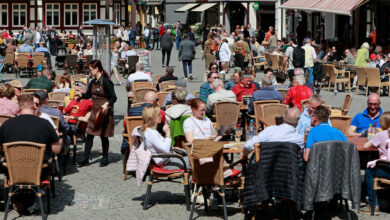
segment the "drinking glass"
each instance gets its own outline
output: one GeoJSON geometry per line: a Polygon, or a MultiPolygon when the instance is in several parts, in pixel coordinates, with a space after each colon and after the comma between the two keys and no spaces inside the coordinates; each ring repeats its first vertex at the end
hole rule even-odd
{"type": "Polygon", "coordinates": [[[242,139],[241,138],[243,132],[243,128],[241,127],[237,127],[235,133],[235,142],[239,143],[238,142],[242,139]]]}
{"type": "Polygon", "coordinates": [[[307,137],[312,127],[310,126],[306,126],[304,130],[304,138],[306,144],[307,138],[307,137]]]}

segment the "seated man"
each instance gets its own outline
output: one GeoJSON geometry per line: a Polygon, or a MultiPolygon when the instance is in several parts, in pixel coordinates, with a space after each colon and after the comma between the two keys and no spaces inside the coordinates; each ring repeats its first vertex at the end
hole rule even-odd
{"type": "Polygon", "coordinates": [[[39,77],[34,78],[30,79],[25,87],[25,89],[44,89],[49,93],[52,91],[54,84],[51,80],[52,79],[52,75],[50,71],[51,70],[45,69],[42,71],[42,75],[39,77]]]}
{"type": "MultiPolygon", "coordinates": [[[[175,82],[175,90],[177,90],[182,89],[187,90],[186,88],[186,81],[185,79],[181,79],[175,82]]],[[[167,106],[172,104],[172,93],[169,93],[166,97],[164,101],[163,107],[165,108],[167,106]]],[[[195,97],[192,93],[188,93],[188,91],[187,91],[187,95],[185,99],[185,102],[187,102],[191,99],[194,99],[195,97]]]]}
{"type": "Polygon", "coordinates": [[[303,159],[307,162],[309,158],[310,149],[314,143],[325,141],[348,141],[344,134],[339,130],[331,126],[328,122],[330,113],[329,109],[324,106],[318,106],[313,112],[311,118],[311,124],[313,128],[310,131],[307,137],[305,150],[303,159]]]}
{"type": "MultiPolygon", "coordinates": [[[[127,59],[128,56],[136,56],[136,52],[133,50],[128,50],[130,49],[130,46],[126,44],[124,47],[124,49],[121,53],[121,57],[119,58],[123,59],[127,59]]],[[[132,49],[132,46],[131,48],[132,49]]]]}
{"type": "Polygon", "coordinates": [[[246,73],[242,75],[242,76],[239,83],[233,87],[232,91],[236,94],[237,99],[238,103],[242,101],[242,97],[248,95],[254,95],[252,94],[256,91],[256,87],[252,82],[252,75],[246,73]]]}
{"type": "Polygon", "coordinates": [[[284,104],[297,107],[299,109],[301,109],[301,101],[307,99],[309,99],[312,94],[312,90],[309,87],[305,86],[305,77],[302,75],[296,75],[294,78],[293,84],[294,86],[289,89],[286,97],[283,103],[284,104]]]}
{"type": "Polygon", "coordinates": [[[45,52],[50,53],[49,51],[45,46],[45,42],[40,42],[39,45],[39,47],[35,49],[35,52],[40,52],[47,53],[45,52]]]}
{"type": "Polygon", "coordinates": [[[240,81],[240,80],[242,73],[241,71],[235,71],[232,76],[231,81],[230,79],[227,83],[226,81],[225,88],[227,90],[232,90],[234,86],[238,84],[240,81]]]}
{"type": "Polygon", "coordinates": [[[132,90],[131,85],[132,82],[143,81],[148,81],[152,82],[152,78],[151,78],[150,74],[146,74],[144,71],[144,64],[141,62],[137,62],[136,67],[136,72],[132,74],[130,74],[127,80],[126,84],[126,88],[129,93],[128,95],[130,95],[132,94],[131,91],[132,90]]]}
{"type": "Polygon", "coordinates": [[[307,127],[311,127],[311,116],[313,112],[315,109],[323,104],[323,102],[320,96],[316,94],[312,94],[309,100],[309,106],[305,108],[302,114],[298,123],[297,129],[298,133],[304,135],[305,130],[307,127]]]}
{"type": "MultiPolygon", "coordinates": [[[[364,111],[363,113],[359,113],[353,118],[350,126],[348,130],[348,135],[358,137],[365,133],[370,124],[374,127],[379,127],[379,120],[381,113],[382,115],[382,110],[380,106],[381,103],[379,95],[376,93],[372,93],[368,98],[367,103],[367,107],[364,111]]],[[[362,135],[365,136],[367,135],[362,135]]]]}
{"type": "Polygon", "coordinates": [[[276,126],[271,126],[266,128],[261,132],[255,136],[251,139],[246,141],[245,146],[244,144],[243,158],[247,158],[247,155],[254,149],[254,145],[258,143],[267,142],[289,142],[298,144],[303,150],[304,144],[304,136],[300,134],[296,133],[295,129],[297,125],[300,115],[300,111],[295,107],[291,107],[286,110],[284,117],[284,123],[280,125],[276,126]]]}
{"type": "Polygon", "coordinates": [[[83,54],[85,56],[89,55],[93,55],[94,51],[93,53],[93,48],[91,43],[87,43],[86,49],[84,49],[83,54]]]}
{"type": "Polygon", "coordinates": [[[90,99],[81,99],[81,94],[86,93],[88,89],[88,87],[84,82],[80,81],[75,81],[74,84],[75,93],[75,97],[64,110],[64,114],[68,114],[70,116],[64,115],[64,117],[68,122],[70,128],[69,130],[69,134],[72,135],[79,133],[81,133],[85,131],[87,127],[87,123],[92,109],[93,103],[90,99]]]}
{"type": "Polygon", "coordinates": [[[229,101],[236,102],[237,100],[235,95],[232,91],[224,89],[224,85],[223,81],[219,79],[215,79],[212,84],[212,88],[214,91],[214,93],[209,95],[207,101],[207,108],[206,112],[210,115],[213,115],[215,112],[214,107],[214,103],[221,101],[229,101]]]}
{"type": "Polygon", "coordinates": [[[202,101],[207,102],[207,99],[210,94],[214,93],[214,91],[211,86],[212,82],[216,79],[219,79],[219,77],[217,73],[210,72],[207,76],[207,82],[206,82],[200,86],[200,90],[199,97],[202,101]]]}
{"type": "Polygon", "coordinates": [[[273,86],[272,80],[272,76],[268,75],[265,75],[262,81],[262,85],[264,85],[260,88],[261,89],[254,92],[252,97],[248,106],[248,113],[253,114],[254,112],[254,108],[253,104],[255,101],[270,100],[280,100],[278,101],[282,102],[282,97],[280,92],[275,90],[273,86]]]}
{"type": "Polygon", "coordinates": [[[159,87],[159,83],[166,81],[177,80],[179,79],[172,73],[174,73],[174,69],[171,67],[167,67],[165,71],[165,75],[161,77],[158,81],[158,84],[156,86],[158,91],[160,89],[159,87]]]}
{"type": "Polygon", "coordinates": [[[30,53],[31,57],[32,56],[34,52],[32,46],[31,48],[30,43],[27,39],[25,42],[25,43],[20,46],[18,50],[19,53],[27,52],[30,53]]]}

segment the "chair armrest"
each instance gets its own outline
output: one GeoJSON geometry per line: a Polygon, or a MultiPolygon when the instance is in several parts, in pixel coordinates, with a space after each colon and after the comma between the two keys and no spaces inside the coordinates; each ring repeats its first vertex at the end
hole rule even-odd
{"type": "Polygon", "coordinates": [[[387,76],[390,76],[390,74],[385,74],[380,76],[382,78],[383,78],[387,76]]]}
{"type": "Polygon", "coordinates": [[[390,160],[377,160],[376,163],[377,166],[384,165],[390,165],[390,160]]]}
{"type": "Polygon", "coordinates": [[[247,112],[247,116],[254,119],[257,117],[255,115],[251,115],[248,113],[247,112]]]}
{"type": "Polygon", "coordinates": [[[124,133],[124,131],[122,135],[124,135],[122,136],[128,138],[128,136],[129,138],[128,133],[124,133]]]}
{"type": "Polygon", "coordinates": [[[178,158],[182,163],[184,168],[184,172],[187,173],[187,167],[185,162],[183,156],[182,156],[178,154],[172,154],[158,153],[160,154],[153,155],[152,154],[151,159],[154,158],[178,158]]]}

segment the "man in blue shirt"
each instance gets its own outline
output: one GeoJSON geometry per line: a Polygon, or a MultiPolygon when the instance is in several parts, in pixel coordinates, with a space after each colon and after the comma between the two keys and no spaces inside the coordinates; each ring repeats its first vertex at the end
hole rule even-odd
{"type": "Polygon", "coordinates": [[[295,107],[289,107],[286,111],[284,118],[284,123],[278,126],[271,126],[266,128],[256,136],[249,140],[247,140],[244,146],[243,156],[246,160],[248,154],[253,150],[256,143],[269,142],[289,142],[298,144],[303,150],[304,144],[304,136],[295,132],[295,128],[298,122],[300,114],[300,110],[295,107]]]}
{"type": "Polygon", "coordinates": [[[45,52],[49,53],[49,51],[45,46],[45,42],[41,42],[40,41],[39,46],[40,47],[36,48],[35,52],[41,52],[45,53],[45,52]]]}
{"type": "Polygon", "coordinates": [[[253,102],[255,101],[268,100],[280,100],[278,101],[282,102],[282,97],[280,92],[275,90],[273,86],[272,80],[272,76],[268,75],[265,75],[262,81],[263,85],[264,86],[260,88],[260,90],[255,91],[253,94],[248,107],[248,113],[253,114],[254,110],[253,102]]]}
{"type": "Polygon", "coordinates": [[[310,149],[314,143],[325,141],[347,141],[347,139],[343,133],[339,130],[333,127],[328,123],[330,112],[330,110],[324,106],[318,106],[313,112],[311,118],[311,123],[313,127],[310,131],[307,137],[306,142],[306,148],[304,154],[304,161],[308,162],[310,149]]]}
{"type": "Polygon", "coordinates": [[[30,43],[27,39],[24,44],[23,44],[19,47],[19,51],[18,51],[19,53],[26,52],[30,53],[31,57],[32,56],[34,52],[33,53],[33,49],[30,45],[30,43]]]}
{"type": "Polygon", "coordinates": [[[207,82],[201,85],[200,90],[199,98],[206,103],[207,103],[207,99],[210,94],[214,93],[214,91],[211,87],[211,85],[214,80],[214,79],[218,79],[219,77],[217,73],[210,72],[207,76],[208,80],[207,82]]]}
{"type": "Polygon", "coordinates": [[[363,113],[360,113],[355,116],[352,120],[351,124],[348,130],[348,135],[351,136],[356,136],[358,137],[362,135],[366,131],[370,124],[375,127],[379,127],[379,118],[382,113],[382,109],[380,107],[381,102],[380,99],[379,95],[376,93],[372,93],[368,98],[367,103],[367,107],[364,111],[363,113]]]}
{"type": "Polygon", "coordinates": [[[311,125],[311,115],[316,108],[320,106],[323,102],[319,94],[312,94],[309,100],[309,106],[305,108],[302,114],[298,123],[297,129],[298,133],[304,135],[305,129],[306,127],[310,127],[311,125]]]}

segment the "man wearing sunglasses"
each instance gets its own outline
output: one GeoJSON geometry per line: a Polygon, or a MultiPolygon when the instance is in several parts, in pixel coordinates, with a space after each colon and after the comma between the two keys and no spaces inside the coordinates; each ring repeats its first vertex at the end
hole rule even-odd
{"type": "Polygon", "coordinates": [[[374,127],[378,126],[379,128],[379,120],[381,113],[382,115],[382,110],[380,107],[381,102],[380,99],[379,95],[377,93],[373,93],[368,97],[367,106],[363,113],[359,113],[353,118],[350,126],[348,130],[348,135],[351,136],[364,136],[365,132],[369,127],[371,125],[374,127]]]}
{"type": "Polygon", "coordinates": [[[215,79],[219,79],[219,77],[217,73],[210,72],[209,74],[208,72],[207,79],[208,81],[202,85],[201,84],[199,98],[206,103],[207,101],[208,96],[213,93],[214,93],[214,91],[211,86],[213,82],[215,79]]]}

